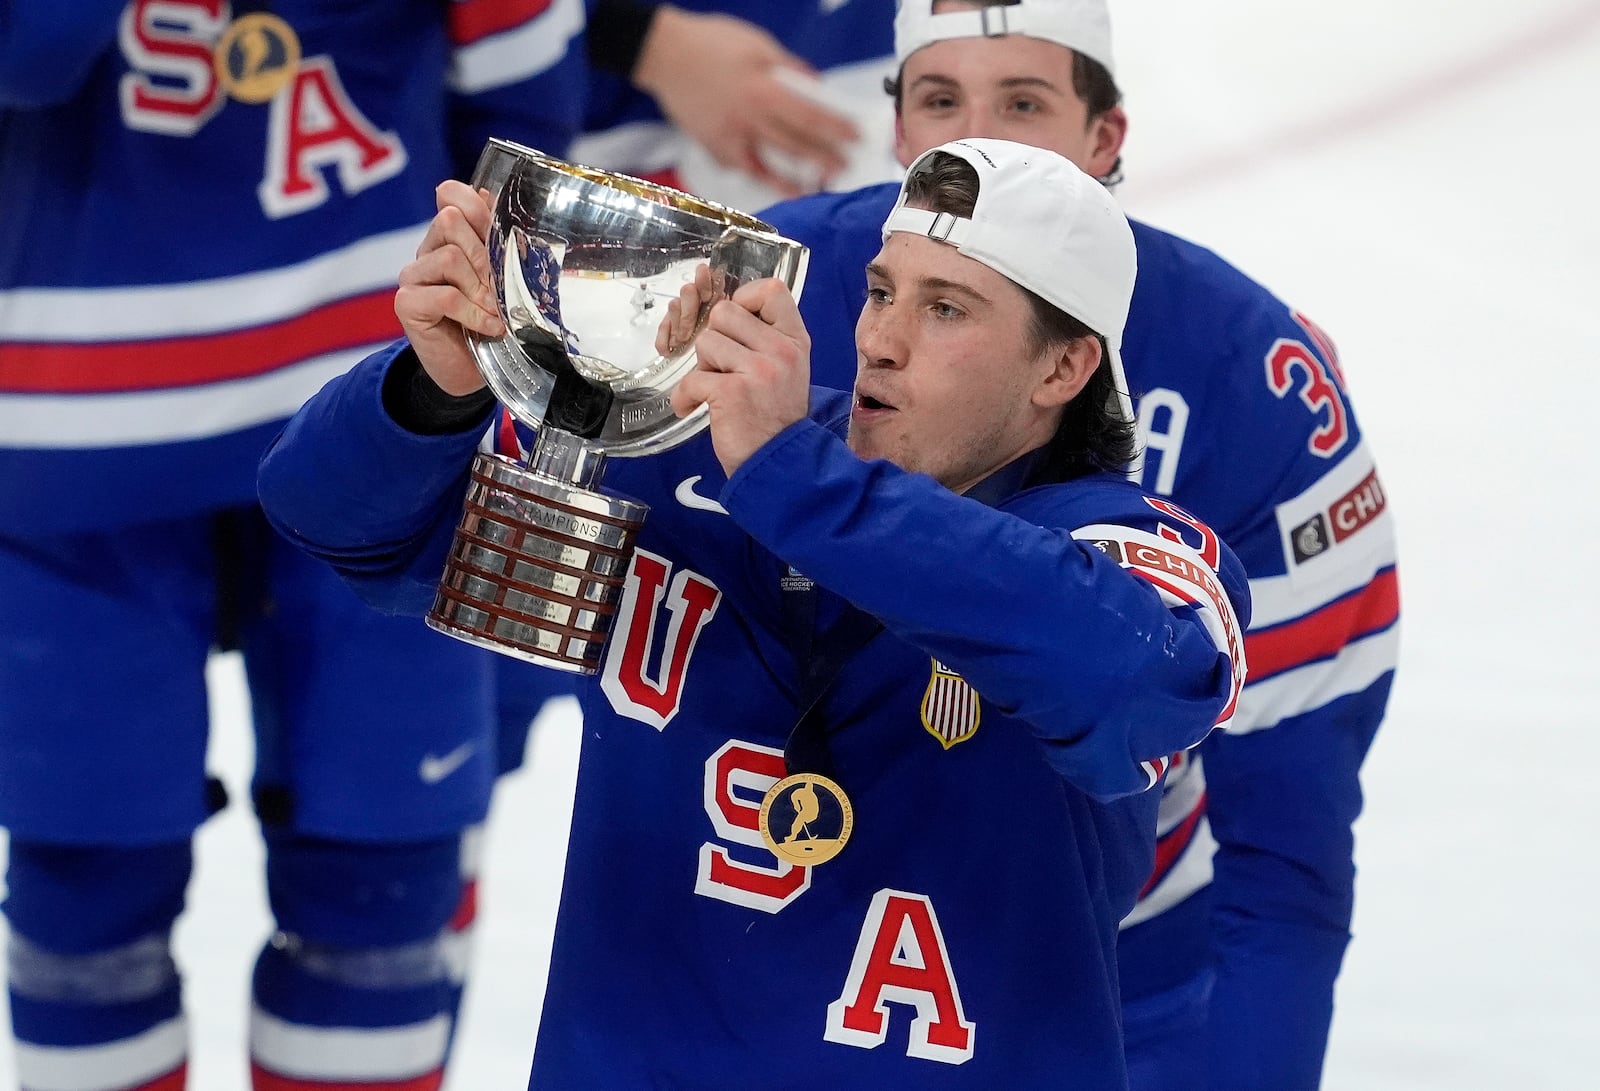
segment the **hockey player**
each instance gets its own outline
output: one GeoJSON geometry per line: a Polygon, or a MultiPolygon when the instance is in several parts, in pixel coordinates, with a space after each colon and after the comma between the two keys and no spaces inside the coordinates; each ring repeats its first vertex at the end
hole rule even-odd
{"type": "MultiPolygon", "coordinates": [[[[1237,552],[1251,577],[1254,612],[1248,643],[1252,673],[1233,726],[1168,775],[1156,869],[1121,936],[1120,957],[1131,1083],[1137,1089],[1293,1091],[1317,1086],[1353,901],[1352,824],[1361,807],[1359,769],[1386,707],[1396,661],[1398,608],[1394,530],[1371,451],[1363,439],[1330,340],[1315,324],[1206,249],[1135,221],[1139,268],[1123,352],[1144,450],[1141,483],[1205,519],[1237,552]]],[[[1112,75],[1109,18],[1104,0],[1028,0],[1001,6],[907,0],[897,16],[896,140],[903,163],[942,141],[969,136],[1004,137],[1055,149],[1098,178],[1115,177],[1127,122],[1112,75]]],[[[855,350],[844,315],[870,290],[858,271],[877,246],[877,226],[895,199],[896,186],[880,186],[845,195],[822,195],[766,210],[762,216],[813,250],[801,310],[811,334],[817,382],[848,390],[855,350]]]]}
{"type": "MultiPolygon", "coordinates": [[[[856,396],[822,395],[808,413],[808,342],[792,298],[777,280],[750,283],[712,309],[695,370],[673,393],[675,411],[708,408],[711,440],[612,464],[606,485],[651,503],[600,674],[583,689],[585,726],[568,862],[531,1087],[896,1088],[1125,1086],[1114,964],[1116,925],[1151,867],[1158,783],[1167,760],[1228,720],[1243,671],[1238,563],[1200,522],[1122,479],[1133,436],[1117,384],[1117,344],[1134,274],[1132,237],[1106,191],[1058,155],[999,140],[946,144],[918,161],[884,230],[858,332],[862,360],[856,396]]],[[[460,330],[503,333],[487,282],[487,205],[455,185],[396,298],[410,338],[331,384],[295,418],[262,465],[262,500],[273,521],[377,601],[418,613],[429,603],[473,452],[493,410],[460,330]]]]}
{"type": "Polygon", "coordinates": [[[9,829],[7,978],[20,1085],[64,1091],[183,1088],[188,1032],[170,940],[191,871],[191,834],[220,800],[205,780],[207,652],[218,645],[243,650],[256,729],[255,800],[267,846],[267,889],[277,930],[255,963],[249,1060],[257,1089],[438,1088],[457,1007],[473,901],[462,836],[483,819],[494,777],[488,657],[369,610],[325,570],[273,536],[254,501],[260,451],[307,395],[400,331],[392,309],[393,272],[423,237],[438,178],[469,170],[489,134],[560,148],[576,130],[578,0],[529,5],[425,0],[280,0],[85,0],[70,4],[0,4],[0,702],[0,821],[9,829]]]}

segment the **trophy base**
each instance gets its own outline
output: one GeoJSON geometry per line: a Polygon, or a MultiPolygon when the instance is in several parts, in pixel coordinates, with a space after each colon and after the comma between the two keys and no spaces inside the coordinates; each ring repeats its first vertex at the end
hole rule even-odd
{"type": "Polygon", "coordinates": [[[621,595],[638,533],[648,509],[644,504],[581,487],[525,468],[504,456],[481,453],[474,460],[465,506],[427,624],[442,633],[520,659],[587,676],[596,673],[621,595]]]}

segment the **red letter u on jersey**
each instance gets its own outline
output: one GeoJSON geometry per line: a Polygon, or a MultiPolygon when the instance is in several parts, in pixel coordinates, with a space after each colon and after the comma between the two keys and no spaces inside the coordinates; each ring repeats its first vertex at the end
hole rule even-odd
{"type": "Polygon", "coordinates": [[[720,590],[705,578],[687,569],[678,572],[667,589],[671,565],[666,559],[640,549],[635,552],[602,668],[601,686],[615,712],[663,730],[680,708],[685,677],[698,637],[720,603],[720,590]],[[656,623],[664,591],[670,617],[658,671],[651,678],[647,665],[655,656],[656,623]]]}
{"type": "Polygon", "coordinates": [[[844,990],[828,1008],[825,1040],[870,1049],[887,1040],[888,1001],[911,1005],[917,1013],[910,1028],[906,1055],[960,1065],[973,1057],[975,1025],[966,1020],[941,931],[930,900],[924,895],[885,889],[875,894],[862,929],[844,990]]]}

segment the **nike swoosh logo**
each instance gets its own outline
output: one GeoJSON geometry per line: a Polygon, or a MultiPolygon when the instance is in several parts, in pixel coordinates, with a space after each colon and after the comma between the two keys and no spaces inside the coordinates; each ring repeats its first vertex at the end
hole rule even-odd
{"type": "Polygon", "coordinates": [[[461,745],[441,757],[430,754],[424,756],[419,764],[418,775],[423,782],[430,785],[439,783],[454,773],[470,758],[477,748],[477,743],[469,742],[461,745]]]}
{"type": "Polygon", "coordinates": [[[687,508],[714,512],[726,515],[727,511],[720,503],[695,491],[694,486],[703,479],[700,475],[695,475],[680,482],[674,493],[676,500],[687,508]]]}
{"type": "Polygon", "coordinates": [[[819,0],[819,6],[822,14],[829,14],[843,7],[851,1],[849,0],[819,0]]]}

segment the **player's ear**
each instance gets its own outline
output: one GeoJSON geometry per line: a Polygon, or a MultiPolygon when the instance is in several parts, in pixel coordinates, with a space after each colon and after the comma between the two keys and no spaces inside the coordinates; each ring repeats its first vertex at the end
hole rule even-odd
{"type": "Polygon", "coordinates": [[[897,160],[903,168],[908,167],[915,158],[906,140],[903,117],[901,112],[897,107],[894,117],[894,149],[897,160]]]}
{"type": "Polygon", "coordinates": [[[1045,365],[1031,398],[1034,405],[1044,409],[1063,407],[1072,401],[1088,383],[1099,366],[1103,364],[1101,342],[1095,336],[1083,336],[1050,346],[1045,355],[1045,365]]]}
{"type": "Polygon", "coordinates": [[[1128,121],[1126,113],[1121,106],[1116,106],[1098,115],[1089,121],[1086,160],[1082,165],[1084,172],[1095,178],[1103,178],[1109,175],[1115,167],[1127,135],[1128,121]]]}

